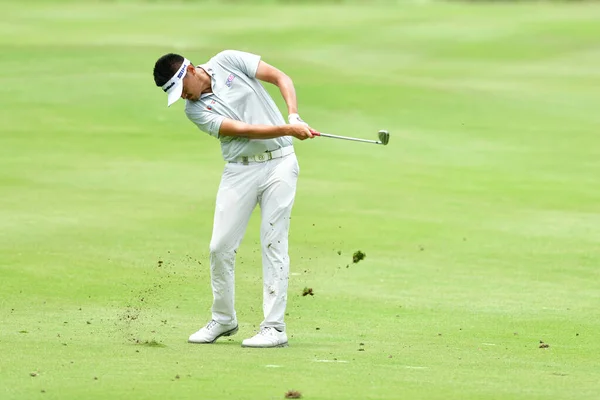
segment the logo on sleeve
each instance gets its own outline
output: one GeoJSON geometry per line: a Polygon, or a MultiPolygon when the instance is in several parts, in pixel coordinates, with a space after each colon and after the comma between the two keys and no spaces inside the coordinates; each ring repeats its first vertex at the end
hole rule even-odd
{"type": "Polygon", "coordinates": [[[227,79],[226,81],[226,85],[227,87],[231,87],[232,83],[235,78],[235,76],[234,74],[230,74],[227,79]]]}

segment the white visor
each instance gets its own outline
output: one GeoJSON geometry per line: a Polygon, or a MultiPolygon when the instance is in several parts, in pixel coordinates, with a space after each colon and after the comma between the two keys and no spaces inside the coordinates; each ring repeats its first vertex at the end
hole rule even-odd
{"type": "Polygon", "coordinates": [[[185,58],[181,66],[173,76],[162,88],[168,95],[168,106],[172,105],[175,102],[181,97],[183,89],[183,79],[187,72],[187,68],[190,64],[190,61],[185,58]]]}

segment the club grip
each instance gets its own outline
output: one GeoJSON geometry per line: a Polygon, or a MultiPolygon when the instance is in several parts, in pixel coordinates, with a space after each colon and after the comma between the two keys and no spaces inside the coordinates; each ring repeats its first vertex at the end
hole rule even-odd
{"type": "Polygon", "coordinates": [[[311,128],[309,128],[309,129],[313,136],[321,136],[320,132],[317,131],[311,128]]]}

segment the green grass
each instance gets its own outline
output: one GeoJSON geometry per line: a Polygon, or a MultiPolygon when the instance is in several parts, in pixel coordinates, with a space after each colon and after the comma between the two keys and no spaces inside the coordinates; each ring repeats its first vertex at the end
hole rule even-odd
{"type": "MultiPolygon", "coordinates": [[[[599,341],[600,187],[599,6],[592,3],[472,4],[390,2],[373,5],[243,5],[185,2],[27,2],[3,3],[0,24],[0,122],[0,399],[282,399],[287,390],[298,390],[308,399],[595,399],[600,391],[599,341]],[[321,131],[372,139],[380,128],[393,134],[388,148],[324,139],[295,143],[302,168],[291,231],[292,271],[287,321],[291,347],[261,351],[240,348],[241,339],[252,335],[262,317],[258,211],[253,215],[237,261],[237,306],[241,333],[211,346],[189,345],[186,337],[208,321],[211,300],[207,254],[215,195],[223,165],[217,141],[196,129],[184,116],[181,103],[167,110],[165,96],[153,85],[151,71],[156,57],[177,50],[197,64],[225,47],[253,51],[294,77],[303,118],[321,131]],[[363,261],[352,263],[352,254],[359,249],[367,254],[363,261]],[[315,296],[301,296],[304,288],[312,288],[315,296]]],[[[283,111],[283,104],[274,87],[268,87],[283,111]]]]}

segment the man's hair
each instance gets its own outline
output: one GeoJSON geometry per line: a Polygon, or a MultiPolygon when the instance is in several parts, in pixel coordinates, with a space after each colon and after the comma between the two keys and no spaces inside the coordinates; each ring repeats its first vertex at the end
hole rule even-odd
{"type": "Polygon", "coordinates": [[[155,84],[160,87],[167,83],[173,76],[184,60],[184,57],[178,54],[168,53],[159,58],[156,62],[154,68],[153,72],[155,84]]]}

